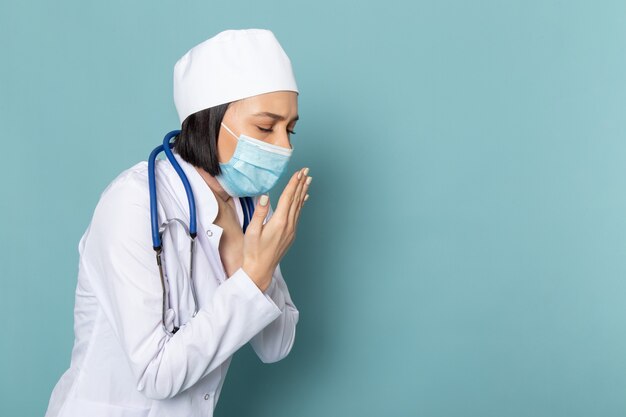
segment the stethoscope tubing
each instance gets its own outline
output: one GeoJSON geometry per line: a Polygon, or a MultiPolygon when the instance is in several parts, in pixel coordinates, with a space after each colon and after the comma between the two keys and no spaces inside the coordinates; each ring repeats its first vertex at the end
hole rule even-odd
{"type": "MultiPolygon", "coordinates": [[[[194,195],[187,177],[171,150],[174,144],[169,141],[179,134],[181,130],[173,130],[166,134],[161,145],[157,146],[150,154],[148,160],[148,173],[150,208],[152,241],[155,252],[163,292],[162,313],[162,328],[167,335],[173,336],[179,328],[175,326],[172,332],[165,325],[167,292],[163,266],[161,259],[162,251],[162,244],[161,237],[165,227],[161,231],[158,221],[158,215],[155,165],[158,154],[163,151],[177,173],[185,189],[189,207],[189,228],[179,219],[169,219],[181,223],[188,233],[191,241],[190,252],[189,280],[194,303],[194,317],[198,311],[199,306],[193,276],[193,262],[195,239],[197,235],[196,210],[194,195]]],[[[244,216],[243,232],[245,233],[254,212],[254,205],[251,197],[239,197],[244,216]]]]}
{"type": "Polygon", "coordinates": [[[178,174],[185,189],[189,207],[189,230],[190,236],[193,240],[197,235],[196,211],[195,200],[190,184],[186,175],[175,158],[171,150],[174,144],[169,141],[179,134],[181,130],[173,130],[165,135],[162,145],[157,146],[151,153],[148,160],[148,174],[150,202],[151,228],[153,247],[155,251],[161,250],[161,240],[159,231],[156,184],[155,164],[156,158],[160,152],[164,152],[167,158],[178,174]]]}

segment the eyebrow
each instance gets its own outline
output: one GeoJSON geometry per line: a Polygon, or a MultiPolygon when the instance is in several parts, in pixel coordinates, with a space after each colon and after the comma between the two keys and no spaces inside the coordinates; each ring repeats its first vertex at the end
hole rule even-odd
{"type": "MultiPolygon", "coordinates": [[[[269,112],[258,112],[260,113],[256,113],[252,116],[261,116],[268,117],[272,118],[276,120],[283,121],[286,119],[284,116],[269,112]]],[[[291,122],[300,120],[299,119],[299,115],[296,115],[291,121],[291,122]]]]}

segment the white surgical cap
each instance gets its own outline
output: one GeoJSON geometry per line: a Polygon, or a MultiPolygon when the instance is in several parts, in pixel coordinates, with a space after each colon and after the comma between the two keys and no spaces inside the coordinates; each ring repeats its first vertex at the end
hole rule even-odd
{"type": "Polygon", "coordinates": [[[199,44],[191,49],[176,62],[174,69],[174,100],[181,124],[190,114],[218,105],[265,93],[277,91],[298,91],[290,60],[272,32],[264,29],[243,29],[241,30],[226,30],[199,44]]]}

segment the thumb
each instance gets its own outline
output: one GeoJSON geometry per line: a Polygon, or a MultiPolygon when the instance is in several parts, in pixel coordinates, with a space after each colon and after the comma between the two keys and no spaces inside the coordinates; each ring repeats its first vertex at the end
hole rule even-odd
{"type": "Polygon", "coordinates": [[[247,231],[260,231],[263,226],[263,223],[269,211],[269,197],[266,193],[259,198],[255,207],[254,213],[250,222],[248,226],[247,231]]]}

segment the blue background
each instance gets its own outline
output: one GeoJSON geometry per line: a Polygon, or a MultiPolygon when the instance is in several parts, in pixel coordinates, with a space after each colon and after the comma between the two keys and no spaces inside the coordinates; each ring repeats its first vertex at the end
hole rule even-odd
{"type": "Polygon", "coordinates": [[[312,2],[280,1],[48,1],[0,2],[0,123],[2,127],[0,279],[0,416],[42,416],[52,388],[69,363],[73,337],[73,307],[78,257],[77,246],[103,188],[120,172],[146,156],[178,121],[172,99],[172,71],[175,61],[191,47],[224,29],[256,27],[272,29],[292,60],[301,91],[291,171],[309,165],[314,180],[296,241],[281,265],[294,300],[301,313],[295,346],[286,360],[263,366],[248,345],[236,354],[215,414],[221,416],[624,416],[626,412],[626,76],[626,3],[622,1],[392,1],[378,2],[319,0],[312,2]]]}

